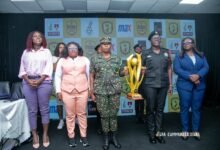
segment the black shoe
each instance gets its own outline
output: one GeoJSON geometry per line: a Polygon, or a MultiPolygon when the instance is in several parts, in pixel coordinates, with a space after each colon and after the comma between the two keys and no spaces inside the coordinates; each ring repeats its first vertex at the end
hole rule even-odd
{"type": "Polygon", "coordinates": [[[104,141],[103,150],[108,150],[109,148],[109,134],[104,132],[103,135],[104,141]]]}
{"type": "Polygon", "coordinates": [[[199,141],[201,140],[200,135],[200,133],[198,132],[193,132],[193,135],[196,140],[199,141]]]}
{"type": "Polygon", "coordinates": [[[90,146],[86,137],[82,137],[80,140],[81,143],[82,141],[83,147],[87,147],[90,146]]]}
{"type": "Polygon", "coordinates": [[[185,131],[182,131],[181,134],[181,139],[185,141],[188,140],[189,136],[189,132],[185,131]]]}
{"type": "Polygon", "coordinates": [[[194,136],[194,138],[198,141],[202,140],[201,139],[200,136],[194,136]]]}
{"type": "Polygon", "coordinates": [[[69,138],[69,146],[72,147],[76,147],[77,146],[75,138],[69,138]]]}
{"type": "Polygon", "coordinates": [[[157,142],[155,137],[153,136],[151,137],[149,137],[149,142],[152,144],[156,144],[157,142]]]}
{"type": "Polygon", "coordinates": [[[156,136],[157,141],[162,144],[165,144],[166,143],[164,138],[161,136],[156,136]]]}
{"type": "Polygon", "coordinates": [[[188,140],[188,136],[181,136],[181,138],[182,140],[187,141],[188,140]]]}
{"type": "Polygon", "coordinates": [[[117,138],[117,132],[113,131],[115,132],[112,132],[112,137],[111,141],[112,139],[112,144],[113,144],[115,148],[120,149],[121,148],[121,144],[119,142],[117,138]]]}

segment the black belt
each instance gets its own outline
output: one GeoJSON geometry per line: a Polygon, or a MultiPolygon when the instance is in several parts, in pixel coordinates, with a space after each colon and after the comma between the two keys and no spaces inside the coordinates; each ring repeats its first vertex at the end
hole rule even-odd
{"type": "Polygon", "coordinates": [[[38,79],[42,77],[40,76],[27,76],[29,80],[30,79],[38,79]]]}

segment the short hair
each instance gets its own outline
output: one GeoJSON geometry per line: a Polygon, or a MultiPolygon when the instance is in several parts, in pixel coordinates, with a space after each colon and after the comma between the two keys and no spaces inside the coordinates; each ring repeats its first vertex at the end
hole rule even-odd
{"type": "Polygon", "coordinates": [[[69,45],[73,44],[74,45],[77,47],[78,51],[78,55],[81,56],[83,55],[83,50],[80,45],[76,42],[72,41],[73,42],[69,42],[66,46],[66,47],[63,52],[63,57],[66,58],[69,56],[68,49],[69,45]]]}
{"type": "Polygon", "coordinates": [[[42,33],[42,32],[35,30],[37,31],[33,31],[29,33],[26,41],[26,49],[29,51],[33,48],[34,44],[33,46],[33,41],[32,37],[33,39],[33,34],[37,32],[38,33],[41,35],[42,39],[41,47],[42,46],[44,48],[48,47],[47,46],[46,38],[45,37],[42,33]]]}
{"type": "Polygon", "coordinates": [[[95,51],[98,51],[98,49],[100,46],[100,44],[96,45],[95,49],[94,47],[95,51]]]}

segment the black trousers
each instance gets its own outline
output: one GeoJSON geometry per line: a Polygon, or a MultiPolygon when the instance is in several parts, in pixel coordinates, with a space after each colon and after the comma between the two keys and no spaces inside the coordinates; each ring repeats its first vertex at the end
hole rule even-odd
{"type": "MultiPolygon", "coordinates": [[[[136,100],[135,103],[136,119],[138,120],[140,120],[144,121],[144,102],[145,98],[142,100],[136,100]]],[[[142,95],[144,98],[144,89],[142,85],[142,83],[138,90],[138,93],[142,95]]]]}
{"type": "Polygon", "coordinates": [[[144,100],[136,100],[135,103],[136,118],[138,120],[144,120],[144,100]]]}
{"type": "Polygon", "coordinates": [[[144,121],[144,103],[145,99],[144,90],[143,84],[141,84],[138,90],[138,93],[142,95],[144,99],[142,100],[137,100],[135,101],[135,105],[136,119],[144,121]]]}
{"type": "Polygon", "coordinates": [[[101,118],[100,114],[97,109],[97,104],[95,102],[96,112],[96,117],[97,125],[97,129],[101,129],[101,118]]]}
{"type": "Polygon", "coordinates": [[[162,126],[163,114],[164,107],[168,89],[167,87],[158,88],[150,87],[145,87],[144,90],[144,95],[146,96],[147,106],[147,125],[149,136],[155,136],[155,133],[161,131],[162,126]]]}

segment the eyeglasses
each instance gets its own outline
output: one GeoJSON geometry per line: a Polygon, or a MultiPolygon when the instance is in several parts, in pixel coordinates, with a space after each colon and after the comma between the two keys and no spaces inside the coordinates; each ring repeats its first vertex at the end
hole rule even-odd
{"type": "Polygon", "coordinates": [[[158,41],[162,39],[159,37],[153,37],[152,40],[158,40],[158,41]]]}
{"type": "Polygon", "coordinates": [[[72,51],[77,52],[78,50],[78,48],[68,48],[68,51],[72,51]]]}
{"type": "Polygon", "coordinates": [[[193,43],[191,42],[186,42],[182,43],[182,45],[189,45],[193,43]]]}

